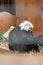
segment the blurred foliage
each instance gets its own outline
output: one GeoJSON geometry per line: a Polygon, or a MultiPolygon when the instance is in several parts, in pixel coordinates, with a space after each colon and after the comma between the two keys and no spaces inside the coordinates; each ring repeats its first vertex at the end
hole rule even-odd
{"type": "Polygon", "coordinates": [[[1,32],[0,35],[0,39],[1,39],[5,38],[2,36],[6,33],[5,32],[1,32]]]}

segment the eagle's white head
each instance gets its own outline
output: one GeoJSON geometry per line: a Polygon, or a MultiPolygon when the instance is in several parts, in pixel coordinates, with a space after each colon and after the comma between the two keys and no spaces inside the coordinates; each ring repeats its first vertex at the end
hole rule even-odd
{"type": "Polygon", "coordinates": [[[34,26],[33,25],[30,21],[22,21],[24,22],[19,25],[21,31],[22,30],[31,31],[32,30],[34,26]]]}

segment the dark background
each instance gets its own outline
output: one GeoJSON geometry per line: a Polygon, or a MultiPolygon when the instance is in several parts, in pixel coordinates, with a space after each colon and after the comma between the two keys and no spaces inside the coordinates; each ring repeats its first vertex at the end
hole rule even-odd
{"type": "Polygon", "coordinates": [[[5,11],[9,12],[14,15],[16,15],[16,1],[14,0],[0,0],[0,12],[5,11]]]}

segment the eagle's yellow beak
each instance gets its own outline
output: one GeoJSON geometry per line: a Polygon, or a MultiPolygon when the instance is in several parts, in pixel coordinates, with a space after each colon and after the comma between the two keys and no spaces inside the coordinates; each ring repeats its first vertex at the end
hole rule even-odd
{"type": "Polygon", "coordinates": [[[32,31],[31,29],[30,32],[32,31]]]}
{"type": "Polygon", "coordinates": [[[30,28],[29,30],[31,33],[32,29],[32,28],[30,28]]]}

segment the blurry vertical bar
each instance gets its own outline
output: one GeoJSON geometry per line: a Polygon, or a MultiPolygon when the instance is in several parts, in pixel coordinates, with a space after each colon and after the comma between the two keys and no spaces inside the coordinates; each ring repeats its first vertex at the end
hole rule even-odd
{"type": "Polygon", "coordinates": [[[43,0],[41,0],[41,11],[43,11],[43,0]]]}
{"type": "Polygon", "coordinates": [[[5,11],[9,12],[14,15],[16,15],[16,1],[14,0],[0,0],[0,12],[5,11]]]}
{"type": "Polygon", "coordinates": [[[16,15],[16,0],[9,0],[9,4],[10,12],[14,15],[16,15]]]}

